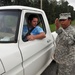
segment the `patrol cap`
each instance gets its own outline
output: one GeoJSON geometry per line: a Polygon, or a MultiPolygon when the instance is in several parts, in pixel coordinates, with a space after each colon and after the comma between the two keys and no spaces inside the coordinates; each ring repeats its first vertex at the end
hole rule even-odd
{"type": "Polygon", "coordinates": [[[61,13],[59,16],[59,20],[63,19],[67,19],[71,18],[71,13],[61,13]]]}

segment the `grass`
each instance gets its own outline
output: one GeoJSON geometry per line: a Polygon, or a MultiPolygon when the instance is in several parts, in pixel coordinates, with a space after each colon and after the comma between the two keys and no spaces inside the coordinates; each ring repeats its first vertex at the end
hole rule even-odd
{"type": "MultiPolygon", "coordinates": [[[[55,28],[55,24],[50,24],[51,33],[52,32],[56,30],[55,28]]],[[[71,24],[72,25],[74,26],[75,24],[75,20],[73,20],[71,24]]]]}
{"type": "Polygon", "coordinates": [[[73,20],[71,24],[74,25],[75,25],[75,20],[73,20]]]}
{"type": "Polygon", "coordinates": [[[55,24],[50,24],[50,26],[51,32],[55,31],[55,24]]]}

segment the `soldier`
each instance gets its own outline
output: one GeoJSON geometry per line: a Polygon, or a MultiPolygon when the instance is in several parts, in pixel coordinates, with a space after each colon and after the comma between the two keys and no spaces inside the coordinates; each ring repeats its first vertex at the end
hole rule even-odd
{"type": "Polygon", "coordinates": [[[57,75],[75,75],[75,28],[71,26],[71,14],[69,13],[61,13],[59,19],[57,17],[56,21],[55,19],[56,31],[58,34],[56,41],[56,48],[54,56],[54,60],[58,63],[58,70],[57,75]]]}

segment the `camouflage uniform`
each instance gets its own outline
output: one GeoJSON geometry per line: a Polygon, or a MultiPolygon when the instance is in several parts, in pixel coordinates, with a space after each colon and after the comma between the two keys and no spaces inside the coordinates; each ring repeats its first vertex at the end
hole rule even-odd
{"type": "Polygon", "coordinates": [[[58,66],[58,75],[75,75],[74,71],[75,72],[75,29],[71,25],[67,27],[66,29],[63,31],[63,30],[61,29],[60,28],[57,30],[58,35],[56,40],[56,50],[55,50],[55,55],[54,58],[56,62],[60,65],[58,66]],[[64,31],[66,31],[64,32],[64,31]],[[65,33],[65,32],[67,32],[65,33]],[[66,33],[68,33],[66,34],[66,33]],[[67,35],[68,34],[68,35],[67,35]]]}

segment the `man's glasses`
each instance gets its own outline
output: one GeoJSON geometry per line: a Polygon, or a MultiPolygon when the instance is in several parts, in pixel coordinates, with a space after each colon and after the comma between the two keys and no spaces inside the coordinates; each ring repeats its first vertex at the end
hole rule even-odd
{"type": "Polygon", "coordinates": [[[58,21],[65,21],[67,19],[61,19],[58,21]]]}

